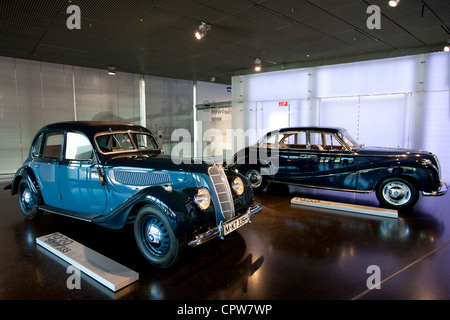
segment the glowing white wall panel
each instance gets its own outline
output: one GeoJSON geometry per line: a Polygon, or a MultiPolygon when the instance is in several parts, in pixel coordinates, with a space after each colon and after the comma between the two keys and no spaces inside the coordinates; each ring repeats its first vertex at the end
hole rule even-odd
{"type": "Polygon", "coordinates": [[[270,74],[270,80],[267,79],[267,74],[258,74],[247,78],[246,86],[247,86],[245,98],[248,101],[262,101],[275,100],[298,99],[307,98],[309,93],[310,85],[310,78],[308,70],[287,70],[289,71],[274,72],[270,74]]]}
{"type": "Polygon", "coordinates": [[[332,98],[320,99],[320,113],[318,116],[318,121],[316,124],[320,126],[341,127],[346,128],[350,134],[356,139],[358,139],[358,115],[359,117],[358,108],[359,101],[358,97],[352,97],[348,98],[332,98]]]}
{"type": "Polygon", "coordinates": [[[405,58],[397,58],[345,64],[320,67],[316,68],[314,81],[316,90],[314,93],[315,97],[329,97],[376,94],[403,92],[410,92],[414,87],[414,81],[418,78],[417,57],[407,57],[405,58]]]}
{"type": "Polygon", "coordinates": [[[406,94],[397,94],[395,95],[365,96],[360,97],[358,128],[358,138],[359,142],[369,146],[398,147],[407,147],[407,141],[406,137],[408,125],[407,121],[408,113],[408,109],[406,105],[406,94]]]}

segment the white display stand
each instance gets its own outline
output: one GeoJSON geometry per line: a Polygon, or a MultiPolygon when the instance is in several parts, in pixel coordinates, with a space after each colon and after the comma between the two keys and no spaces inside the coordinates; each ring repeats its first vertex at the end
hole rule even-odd
{"type": "Polygon", "coordinates": [[[342,211],[372,215],[393,218],[398,218],[398,214],[397,210],[388,209],[380,208],[358,205],[343,203],[321,200],[312,199],[306,198],[294,197],[291,201],[292,204],[295,204],[323,208],[342,211]]]}
{"type": "Polygon", "coordinates": [[[111,290],[115,292],[136,281],[139,279],[139,274],[132,270],[94,251],[58,232],[36,238],[36,243],[64,260],[77,268],[81,271],[102,284],[111,290]]]}

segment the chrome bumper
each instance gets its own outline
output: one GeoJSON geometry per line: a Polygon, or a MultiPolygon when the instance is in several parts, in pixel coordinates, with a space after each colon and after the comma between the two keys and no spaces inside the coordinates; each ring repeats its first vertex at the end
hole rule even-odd
{"type": "Polygon", "coordinates": [[[422,195],[425,196],[441,196],[446,194],[448,190],[448,188],[447,184],[443,182],[440,186],[438,190],[437,191],[427,192],[422,192],[422,195]]]}
{"type": "MultiPolygon", "coordinates": [[[[221,222],[217,227],[211,229],[201,234],[195,236],[192,240],[188,242],[188,246],[194,247],[202,244],[217,237],[223,239],[223,227],[221,222]]],[[[255,205],[255,206],[248,208],[245,214],[243,215],[247,214],[248,216],[248,223],[251,223],[251,218],[252,216],[257,214],[262,210],[262,206],[260,205],[255,205]]],[[[231,222],[243,216],[241,215],[238,216],[226,222],[231,222]]]]}

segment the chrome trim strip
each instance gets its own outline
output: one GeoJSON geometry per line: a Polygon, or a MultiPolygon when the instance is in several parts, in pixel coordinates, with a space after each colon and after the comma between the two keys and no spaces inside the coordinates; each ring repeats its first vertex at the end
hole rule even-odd
{"type": "MultiPolygon", "coordinates": [[[[221,223],[220,225],[194,237],[193,239],[188,242],[188,246],[193,247],[203,244],[208,241],[218,237],[224,238],[220,236],[223,234],[222,225],[221,223]]],[[[251,217],[257,214],[262,211],[262,206],[260,205],[255,205],[255,206],[248,208],[246,212],[243,214],[247,214],[249,215],[249,219],[248,223],[251,223],[251,217]]],[[[234,218],[235,219],[229,220],[232,221],[238,219],[243,215],[239,215],[234,218]]]]}
{"type": "Polygon", "coordinates": [[[339,191],[357,193],[366,194],[374,192],[374,190],[363,190],[345,189],[329,187],[318,186],[306,185],[296,183],[280,181],[275,179],[273,180],[268,180],[269,182],[273,182],[285,184],[295,186],[303,187],[307,188],[320,189],[326,190],[339,191]]]}

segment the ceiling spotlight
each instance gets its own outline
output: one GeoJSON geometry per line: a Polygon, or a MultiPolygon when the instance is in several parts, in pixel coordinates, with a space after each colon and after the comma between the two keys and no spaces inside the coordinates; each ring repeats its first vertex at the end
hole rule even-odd
{"type": "Polygon", "coordinates": [[[200,26],[199,26],[197,31],[195,32],[195,36],[198,40],[202,39],[211,28],[211,25],[204,22],[201,22],[200,26]]]}
{"type": "Polygon", "coordinates": [[[115,71],[115,67],[111,66],[109,66],[108,69],[108,74],[114,76],[116,74],[115,71]]]}
{"type": "Polygon", "coordinates": [[[449,52],[450,50],[450,38],[447,42],[447,44],[444,48],[445,53],[446,52],[449,52]]]}
{"type": "Polygon", "coordinates": [[[257,58],[256,58],[254,63],[255,63],[254,69],[256,72],[260,72],[261,70],[261,60],[257,58]]]}
{"type": "Polygon", "coordinates": [[[400,1],[401,0],[390,0],[389,2],[389,6],[394,7],[396,7],[400,1]]]}

